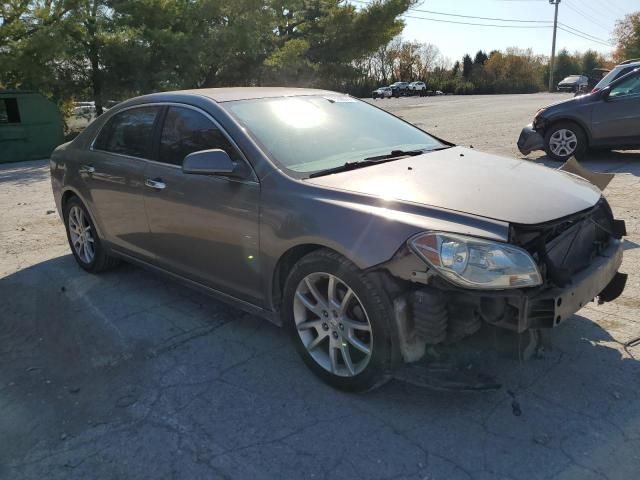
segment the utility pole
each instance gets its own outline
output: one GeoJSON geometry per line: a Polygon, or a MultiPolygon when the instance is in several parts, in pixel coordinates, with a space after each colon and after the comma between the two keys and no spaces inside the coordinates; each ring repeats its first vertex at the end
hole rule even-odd
{"type": "Polygon", "coordinates": [[[558,15],[558,7],[561,1],[562,0],[549,0],[550,4],[555,6],[554,23],[553,29],[552,50],[550,61],[549,78],[549,92],[553,92],[554,65],[556,44],[557,23],[558,15]]]}

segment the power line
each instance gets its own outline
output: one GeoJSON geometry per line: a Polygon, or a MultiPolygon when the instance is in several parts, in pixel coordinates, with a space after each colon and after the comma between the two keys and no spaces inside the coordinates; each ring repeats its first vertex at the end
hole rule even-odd
{"type": "Polygon", "coordinates": [[[602,26],[602,22],[595,19],[584,11],[582,11],[576,7],[567,1],[566,5],[572,10],[576,13],[581,16],[586,20],[592,23],[602,29],[606,31],[608,31],[609,30],[602,26]]]}
{"type": "Polygon", "coordinates": [[[603,45],[603,46],[612,47],[612,45],[601,41],[590,38],[574,32],[565,28],[561,26],[556,27],[565,32],[570,34],[584,39],[589,41],[603,45]]]}
{"type": "MultiPolygon", "coordinates": [[[[525,23],[548,24],[552,23],[551,21],[533,20],[515,19],[492,17],[486,17],[456,14],[416,8],[408,8],[409,11],[445,16],[481,20],[495,21],[506,22],[525,23]]],[[[362,0],[350,0],[350,1],[361,4],[370,5],[370,2],[362,0]]],[[[432,19],[435,21],[438,19],[432,19]]]]}
{"type": "Polygon", "coordinates": [[[611,44],[606,40],[587,33],[568,25],[563,23],[564,22],[558,22],[558,25],[560,25],[571,30],[575,31],[576,33],[584,35],[591,38],[592,40],[604,43],[605,43],[609,45],[611,44]]]}
{"type": "MultiPolygon", "coordinates": [[[[489,23],[481,23],[461,21],[405,14],[402,17],[435,22],[464,25],[503,28],[529,29],[552,28],[552,21],[543,21],[501,18],[495,17],[484,17],[449,13],[423,9],[409,8],[408,10],[412,12],[427,13],[434,15],[479,20],[521,23],[536,23],[536,25],[509,25],[489,23]]],[[[612,45],[605,40],[563,23],[559,22],[557,23],[565,28],[560,28],[567,33],[580,37],[584,39],[610,47],[612,45]]],[[[359,0],[351,0],[351,1],[369,6],[370,2],[359,0]]],[[[536,0],[501,0],[504,1],[538,1],[536,0]]],[[[547,0],[539,0],[547,2],[547,0]]]]}
{"type": "Polygon", "coordinates": [[[537,25],[533,26],[529,25],[511,25],[495,24],[479,23],[465,22],[449,20],[440,19],[418,16],[403,14],[402,16],[406,18],[410,18],[444,23],[456,24],[488,27],[507,28],[534,29],[552,28],[552,25],[537,25]]]}
{"type": "Polygon", "coordinates": [[[492,17],[485,17],[455,14],[434,11],[414,8],[410,8],[409,10],[422,13],[434,14],[439,15],[465,18],[474,19],[496,21],[510,22],[523,23],[536,23],[547,24],[552,23],[551,21],[531,20],[512,19],[508,19],[492,17]]]}

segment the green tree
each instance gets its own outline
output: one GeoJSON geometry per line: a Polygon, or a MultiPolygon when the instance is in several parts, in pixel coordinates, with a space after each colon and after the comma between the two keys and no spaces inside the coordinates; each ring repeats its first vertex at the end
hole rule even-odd
{"type": "Polygon", "coordinates": [[[471,77],[473,65],[473,62],[470,56],[471,55],[466,54],[463,58],[462,67],[462,74],[463,78],[467,79],[471,77]]]}
{"type": "Polygon", "coordinates": [[[488,58],[487,54],[483,51],[479,50],[476,54],[473,61],[474,65],[484,65],[488,58]]]}
{"type": "Polygon", "coordinates": [[[276,48],[265,61],[268,71],[268,82],[318,85],[330,87],[339,87],[347,79],[358,75],[353,62],[374,52],[400,33],[404,24],[399,18],[416,0],[376,0],[358,10],[351,4],[342,0],[274,0],[273,7],[279,20],[275,29],[277,33],[276,48]]]}
{"type": "Polygon", "coordinates": [[[623,19],[616,22],[613,34],[617,44],[615,56],[618,61],[633,58],[640,58],[640,11],[628,14],[623,19]]]}

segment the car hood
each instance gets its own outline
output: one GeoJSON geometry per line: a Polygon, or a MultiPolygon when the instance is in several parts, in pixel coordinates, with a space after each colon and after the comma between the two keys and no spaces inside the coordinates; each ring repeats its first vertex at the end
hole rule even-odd
{"type": "Polygon", "coordinates": [[[512,159],[484,153],[460,146],[349,171],[304,180],[318,186],[349,191],[378,197],[432,206],[517,224],[535,224],[557,219],[589,208],[597,203],[601,195],[600,190],[580,177],[527,161],[512,159]]]}

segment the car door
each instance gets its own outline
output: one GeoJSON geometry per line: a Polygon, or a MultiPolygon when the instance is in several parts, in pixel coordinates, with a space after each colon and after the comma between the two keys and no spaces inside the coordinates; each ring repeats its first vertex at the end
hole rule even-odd
{"type": "Polygon", "coordinates": [[[140,106],[121,111],[110,118],[100,131],[87,154],[82,159],[79,171],[85,187],[92,203],[91,207],[103,232],[105,239],[118,249],[138,257],[150,257],[151,238],[145,210],[144,197],[144,170],[146,163],[152,154],[152,142],[155,125],[161,110],[160,106],[140,106]]]}
{"type": "Polygon", "coordinates": [[[259,210],[260,188],[248,163],[209,114],[193,107],[173,105],[167,108],[157,144],[156,162],[150,162],[145,171],[146,187],[145,202],[157,263],[161,267],[214,289],[259,305],[263,302],[259,266],[259,210]],[[246,178],[189,174],[183,173],[181,168],[184,157],[190,153],[215,148],[225,150],[233,160],[244,166],[246,178]]]}
{"type": "Polygon", "coordinates": [[[610,145],[640,145],[640,71],[622,79],[618,82],[613,82],[608,98],[599,100],[594,107],[592,114],[592,127],[594,143],[610,145]]]}

